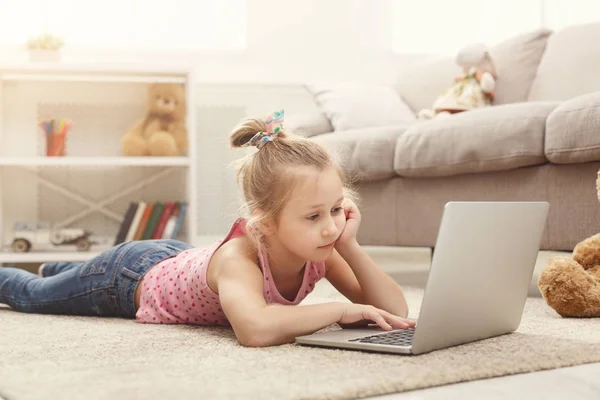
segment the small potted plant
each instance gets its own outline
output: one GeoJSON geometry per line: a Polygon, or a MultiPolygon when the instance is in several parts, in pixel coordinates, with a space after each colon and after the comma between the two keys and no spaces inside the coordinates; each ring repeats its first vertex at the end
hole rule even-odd
{"type": "Polygon", "coordinates": [[[44,62],[53,61],[60,61],[60,49],[64,43],[60,37],[48,33],[44,33],[35,38],[28,40],[27,45],[30,61],[44,62]]]}

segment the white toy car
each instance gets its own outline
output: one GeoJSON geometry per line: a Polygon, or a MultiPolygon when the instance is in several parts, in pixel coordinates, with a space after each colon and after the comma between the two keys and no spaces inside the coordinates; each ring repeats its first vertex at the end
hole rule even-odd
{"type": "Polygon", "coordinates": [[[64,246],[73,244],[78,251],[88,251],[91,246],[91,242],[89,238],[91,234],[83,229],[73,228],[53,228],[51,224],[43,222],[20,222],[15,224],[14,229],[14,235],[11,247],[14,252],[19,253],[29,252],[32,249],[64,246]]]}

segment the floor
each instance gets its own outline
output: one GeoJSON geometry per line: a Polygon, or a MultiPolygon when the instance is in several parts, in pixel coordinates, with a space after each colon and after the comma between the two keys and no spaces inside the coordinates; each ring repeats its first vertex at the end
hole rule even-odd
{"type": "MultiPolygon", "coordinates": [[[[575,400],[585,400],[600,399],[600,363],[591,364],[532,373],[475,381],[395,394],[366,398],[374,400],[452,400],[477,399],[496,400],[500,399],[505,400],[527,399],[562,400],[566,399],[575,400]]],[[[0,400],[11,400],[4,397],[0,393],[0,400]]]]}
{"type": "Polygon", "coordinates": [[[549,400],[556,399],[585,400],[600,399],[600,363],[584,365],[545,371],[468,382],[383,396],[372,397],[368,399],[387,400],[426,400],[481,399],[491,400],[502,399],[539,399],[549,400]]]}
{"type": "MultiPolygon", "coordinates": [[[[600,363],[572,367],[468,382],[402,393],[373,397],[369,399],[386,400],[481,399],[530,399],[541,398],[545,400],[552,399],[600,399],[600,363]]],[[[380,266],[402,284],[421,287],[425,285],[431,259],[431,248],[367,247],[367,250],[380,266]]],[[[536,290],[535,283],[539,271],[545,264],[548,258],[555,255],[565,255],[565,253],[545,252],[540,252],[530,290],[530,295],[540,295],[536,290]]],[[[0,400],[3,400],[1,393],[0,400]]]]}
{"type": "MultiPolygon", "coordinates": [[[[486,399],[531,399],[542,398],[546,400],[567,398],[574,400],[600,399],[600,363],[537,372],[469,382],[395,394],[373,397],[369,399],[386,400],[413,400],[486,399]]],[[[423,287],[426,281],[430,263],[431,250],[427,248],[412,248],[368,247],[368,251],[381,267],[393,276],[398,282],[423,287]]],[[[539,256],[530,288],[530,295],[539,296],[536,286],[537,276],[550,257],[557,256],[569,256],[569,253],[542,251],[539,256]]]]}

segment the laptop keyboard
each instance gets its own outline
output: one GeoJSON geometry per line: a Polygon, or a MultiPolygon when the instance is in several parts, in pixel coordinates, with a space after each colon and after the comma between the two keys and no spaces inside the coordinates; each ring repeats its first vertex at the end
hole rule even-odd
{"type": "Polygon", "coordinates": [[[373,335],[349,340],[350,342],[367,343],[384,345],[399,346],[411,346],[414,334],[414,328],[415,327],[411,328],[393,331],[391,332],[381,333],[373,335]]]}

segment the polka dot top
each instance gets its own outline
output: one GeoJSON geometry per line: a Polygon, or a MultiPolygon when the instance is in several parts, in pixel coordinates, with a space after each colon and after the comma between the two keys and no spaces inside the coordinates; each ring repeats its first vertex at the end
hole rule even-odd
{"type": "MultiPolygon", "coordinates": [[[[195,248],[184,251],[173,257],[162,261],[150,269],[144,277],[140,298],[140,306],[136,314],[136,320],[141,323],[173,324],[182,323],[204,325],[230,325],[221,307],[218,294],[214,293],[208,285],[206,277],[207,267],[212,256],[221,245],[234,238],[245,234],[245,220],[241,218],[234,223],[226,237],[209,248],[195,248]]],[[[294,300],[290,302],[280,294],[274,283],[265,249],[260,246],[258,254],[260,266],[263,273],[263,295],[267,304],[297,305],[314,289],[314,285],[325,275],[325,262],[306,263],[302,284],[294,300]]]]}

